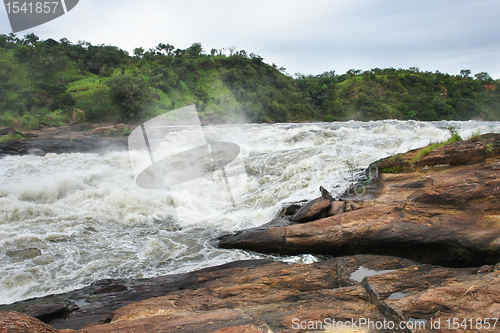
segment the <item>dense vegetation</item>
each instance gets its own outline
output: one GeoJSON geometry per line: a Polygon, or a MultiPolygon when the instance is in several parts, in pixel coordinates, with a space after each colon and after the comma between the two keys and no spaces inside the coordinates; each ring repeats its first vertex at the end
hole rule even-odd
{"type": "Polygon", "coordinates": [[[203,118],[215,115],[237,120],[257,122],[315,121],[397,119],[433,120],[448,119],[464,120],[471,119],[500,120],[500,80],[493,80],[485,71],[472,76],[470,70],[463,70],[460,75],[454,76],[438,72],[420,72],[417,68],[403,69],[385,68],[365,71],[353,70],[338,76],[333,70],[317,76],[296,74],[292,77],[285,73],[286,69],[264,63],[262,57],[233,48],[217,50],[213,48],[208,55],[198,42],[186,49],[175,49],[172,45],[160,43],[155,49],[145,50],[137,47],[132,56],[117,47],[104,45],[93,45],[87,42],[72,43],[66,39],[40,41],[37,35],[29,34],[21,38],[11,34],[0,36],[0,126],[12,126],[25,129],[36,128],[41,124],[56,125],[72,122],[126,121],[145,119],[190,104],[196,104],[203,118]]]}

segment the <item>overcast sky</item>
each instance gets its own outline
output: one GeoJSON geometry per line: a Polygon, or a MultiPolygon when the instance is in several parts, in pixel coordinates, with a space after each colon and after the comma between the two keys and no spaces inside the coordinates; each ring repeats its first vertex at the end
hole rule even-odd
{"type": "MultiPolygon", "coordinates": [[[[79,4],[64,16],[30,30],[19,32],[18,37],[33,32],[43,39],[52,38],[58,40],[66,36],[71,42],[83,40],[96,44],[114,45],[131,52],[136,47],[153,48],[160,42],[184,49],[196,42],[201,43],[208,54],[211,49],[233,46],[262,56],[265,62],[285,67],[288,73],[318,74],[332,69],[341,74],[352,68],[365,70],[377,67],[409,68],[413,66],[425,71],[438,71],[458,75],[461,69],[470,69],[473,74],[486,70],[494,79],[500,79],[500,0],[262,0],[146,0],[142,1],[122,0],[80,0],[79,4]]],[[[11,33],[5,7],[0,8],[0,33],[11,33]]]]}

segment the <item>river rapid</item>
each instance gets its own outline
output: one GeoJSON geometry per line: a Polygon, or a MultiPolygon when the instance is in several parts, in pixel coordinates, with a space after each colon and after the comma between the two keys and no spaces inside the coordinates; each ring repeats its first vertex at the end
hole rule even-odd
{"type": "MultiPolygon", "coordinates": [[[[211,141],[231,142],[239,145],[246,175],[245,180],[232,185],[234,192],[243,193],[237,205],[220,215],[198,223],[186,224],[179,221],[173,200],[168,190],[153,190],[140,188],[135,183],[128,151],[110,151],[104,154],[49,154],[45,156],[11,156],[0,159],[0,304],[8,304],[25,299],[70,291],[87,285],[99,279],[144,278],[174,273],[181,273],[238,260],[268,258],[293,262],[312,262],[319,259],[310,255],[279,257],[237,250],[217,249],[210,240],[225,232],[261,225],[273,219],[285,203],[319,197],[318,186],[323,186],[335,196],[343,195],[349,184],[348,161],[364,168],[377,159],[447,139],[451,135],[446,128],[451,125],[460,128],[459,134],[465,139],[473,133],[500,132],[500,122],[424,122],[387,120],[389,121],[288,124],[213,125],[204,127],[205,136],[211,141]]],[[[203,197],[198,201],[190,202],[193,215],[203,216],[210,207],[205,206],[203,197]]]]}

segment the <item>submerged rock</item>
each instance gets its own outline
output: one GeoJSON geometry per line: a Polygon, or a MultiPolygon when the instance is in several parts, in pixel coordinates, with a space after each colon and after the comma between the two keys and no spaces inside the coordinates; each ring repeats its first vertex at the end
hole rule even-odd
{"type": "Polygon", "coordinates": [[[28,155],[45,156],[45,152],[42,150],[38,148],[31,148],[33,149],[28,149],[27,151],[28,155]]]}
{"type": "Polygon", "coordinates": [[[7,250],[6,255],[13,259],[18,260],[32,259],[33,258],[42,255],[42,251],[40,249],[34,248],[27,248],[27,249],[8,251],[7,250]]]}

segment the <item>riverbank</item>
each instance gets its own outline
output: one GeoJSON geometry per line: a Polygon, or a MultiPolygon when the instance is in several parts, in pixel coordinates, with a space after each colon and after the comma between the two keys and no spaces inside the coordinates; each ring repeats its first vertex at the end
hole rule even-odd
{"type": "MultiPolygon", "coordinates": [[[[18,129],[10,127],[0,127],[0,157],[11,155],[34,155],[43,156],[48,153],[97,153],[101,154],[113,150],[123,150],[128,149],[128,136],[140,123],[136,122],[122,123],[108,123],[88,123],[74,124],[55,127],[46,126],[36,130],[22,131],[18,129]]],[[[233,124],[235,122],[228,118],[216,115],[210,115],[204,117],[201,121],[201,125],[233,124]]]]}
{"type": "Polygon", "coordinates": [[[97,124],[78,124],[55,127],[44,127],[40,129],[23,132],[22,133],[13,128],[2,128],[5,135],[0,137],[4,138],[0,144],[0,157],[10,155],[35,155],[42,156],[48,153],[102,153],[108,150],[127,149],[127,136],[130,132],[129,126],[135,128],[134,125],[117,124],[107,123],[101,123],[97,124]]]}
{"type": "MultiPolygon", "coordinates": [[[[333,319],[344,322],[370,320],[374,323],[392,322],[396,325],[419,322],[427,327],[422,332],[431,332],[430,325],[440,323],[442,332],[470,331],[478,328],[475,318],[500,318],[497,298],[500,256],[498,219],[500,211],[500,135],[489,134],[471,142],[460,142],[435,149],[415,163],[416,150],[379,161],[379,168],[394,171],[396,166],[411,164],[413,170],[399,169],[398,173],[383,173],[373,199],[361,203],[363,208],[305,223],[229,235],[220,239],[220,246],[276,253],[313,253],[329,255],[324,261],[311,264],[291,264],[258,260],[232,263],[185,274],[172,275],[146,280],[111,280],[98,282],[84,289],[65,294],[14,304],[8,310],[34,312],[33,303],[63,304],[68,310],[48,322],[58,329],[68,328],[83,332],[179,331],[188,332],[282,332],[294,330],[305,332],[318,328],[320,321],[326,329],[333,319]],[[452,328],[454,318],[467,321],[457,331],[452,328]]],[[[367,327],[358,327],[358,332],[368,332],[367,327]]],[[[483,319],[481,325],[488,325],[483,319]]]]}

